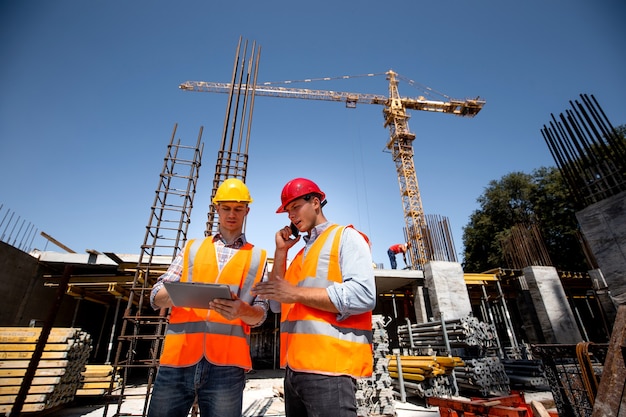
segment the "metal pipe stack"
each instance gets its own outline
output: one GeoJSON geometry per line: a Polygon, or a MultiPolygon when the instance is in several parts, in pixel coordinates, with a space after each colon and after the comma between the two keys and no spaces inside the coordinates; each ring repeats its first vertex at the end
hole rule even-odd
{"type": "Polygon", "coordinates": [[[443,354],[446,350],[445,341],[446,336],[451,348],[458,348],[471,346],[478,347],[482,350],[498,349],[496,329],[494,325],[480,321],[475,317],[471,316],[467,316],[462,318],[448,321],[446,319],[445,324],[446,335],[444,335],[443,331],[444,327],[441,321],[436,321],[424,323],[398,326],[398,337],[400,346],[412,349],[431,349],[443,354]]]}
{"type": "Polygon", "coordinates": [[[372,317],[373,333],[373,356],[374,354],[373,375],[369,378],[362,378],[357,380],[357,390],[356,394],[357,406],[357,412],[359,416],[396,416],[392,384],[392,380],[389,373],[388,367],[389,361],[386,356],[389,352],[389,339],[388,334],[385,328],[385,323],[382,316],[376,315],[372,317]]]}
{"type": "Polygon", "coordinates": [[[455,374],[458,385],[461,389],[480,392],[482,396],[495,396],[508,395],[510,392],[510,381],[504,366],[498,357],[493,356],[489,357],[465,360],[465,367],[455,368],[455,374]]]}

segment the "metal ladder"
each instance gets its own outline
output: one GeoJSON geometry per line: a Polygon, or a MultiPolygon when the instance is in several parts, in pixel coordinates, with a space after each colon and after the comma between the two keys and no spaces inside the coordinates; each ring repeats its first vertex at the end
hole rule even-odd
{"type": "MultiPolygon", "coordinates": [[[[149,302],[150,291],[155,281],[165,270],[164,265],[168,265],[181,250],[186,242],[192,207],[197,185],[203,149],[201,126],[195,146],[183,146],[179,140],[175,140],[177,125],[175,125],[165,157],[149,219],[140,253],[132,286],[127,292],[128,303],[124,314],[113,366],[113,373],[106,398],[118,400],[115,416],[126,415],[146,415],[153,381],[155,377],[169,315],[169,309],[153,310],[149,302]],[[136,397],[144,401],[142,414],[122,413],[122,403],[131,397],[136,397]],[[138,373],[143,382],[147,379],[146,391],[136,389],[130,392],[128,385],[138,373]]],[[[103,415],[107,416],[109,404],[107,400],[103,415]]],[[[116,322],[111,333],[115,334],[116,322]]]]}

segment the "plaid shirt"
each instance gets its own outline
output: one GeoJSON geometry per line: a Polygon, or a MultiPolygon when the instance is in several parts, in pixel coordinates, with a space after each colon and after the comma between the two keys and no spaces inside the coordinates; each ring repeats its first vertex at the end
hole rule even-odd
{"type": "MultiPolygon", "coordinates": [[[[219,232],[213,236],[213,242],[215,246],[219,270],[221,270],[237,251],[247,243],[246,237],[243,233],[230,244],[225,241],[219,232]]],[[[183,259],[185,248],[177,254],[177,255],[170,265],[167,271],[158,278],[151,291],[150,298],[151,305],[155,310],[160,309],[154,303],[154,299],[159,290],[163,287],[163,282],[177,282],[181,279],[183,267],[183,259]]],[[[259,323],[251,327],[256,327],[264,322],[267,314],[268,306],[268,301],[264,299],[256,298],[252,305],[258,305],[262,307],[264,311],[264,315],[262,319],[259,323]]],[[[267,265],[264,265],[263,280],[267,279],[267,265]]]]}

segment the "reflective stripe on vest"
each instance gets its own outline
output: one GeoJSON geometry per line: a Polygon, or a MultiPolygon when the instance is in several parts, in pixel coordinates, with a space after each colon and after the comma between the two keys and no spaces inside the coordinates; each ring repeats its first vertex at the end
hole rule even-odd
{"type": "MultiPolygon", "coordinates": [[[[247,369],[251,369],[250,346],[250,326],[239,319],[228,320],[213,310],[172,307],[160,364],[168,366],[189,366],[195,364],[204,356],[211,362],[220,365],[228,365],[241,367],[247,369]]],[[[250,293],[251,287],[262,278],[267,257],[265,251],[248,244],[237,250],[220,272],[217,263],[217,255],[211,237],[195,241],[190,241],[185,249],[181,281],[190,281],[227,284],[238,297],[249,304],[255,298],[250,293]]]]}
{"type": "MultiPolygon", "coordinates": [[[[281,367],[288,366],[297,371],[312,372],[333,375],[349,375],[357,378],[371,376],[373,363],[372,344],[372,317],[370,312],[351,316],[339,322],[336,314],[297,304],[282,304],[281,317],[281,367]]],[[[339,249],[341,237],[346,227],[331,225],[316,239],[305,256],[302,249],[291,263],[285,275],[285,279],[300,287],[326,288],[334,282],[343,282],[339,261],[339,249]]]]}

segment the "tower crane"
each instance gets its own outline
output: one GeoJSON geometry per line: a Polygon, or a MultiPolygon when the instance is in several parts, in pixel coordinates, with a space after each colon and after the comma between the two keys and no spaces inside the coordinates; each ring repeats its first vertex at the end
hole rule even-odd
{"type": "MultiPolygon", "coordinates": [[[[386,147],[390,150],[396,169],[402,201],[408,241],[412,243],[409,249],[411,264],[414,269],[422,269],[427,261],[434,259],[426,242],[427,231],[413,158],[414,154],[412,143],[416,135],[410,131],[408,125],[409,115],[406,110],[414,110],[445,113],[465,117],[474,117],[482,108],[486,101],[479,98],[462,100],[449,98],[445,101],[428,100],[422,96],[415,98],[401,97],[398,90],[399,75],[390,69],[385,74],[389,84],[388,96],[373,94],[294,88],[270,85],[270,83],[252,85],[255,95],[273,97],[345,102],[347,107],[354,108],[358,104],[374,104],[383,105],[384,127],[389,128],[390,134],[386,147]]],[[[233,86],[229,83],[223,83],[199,81],[188,81],[179,85],[181,90],[197,92],[229,93],[233,86]]],[[[245,84],[241,88],[248,88],[245,84]]]]}

